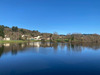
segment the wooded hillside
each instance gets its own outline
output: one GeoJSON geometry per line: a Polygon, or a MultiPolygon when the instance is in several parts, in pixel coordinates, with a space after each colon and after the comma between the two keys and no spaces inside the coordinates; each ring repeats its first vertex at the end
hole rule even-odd
{"type": "Polygon", "coordinates": [[[31,37],[42,36],[42,39],[46,40],[50,40],[54,42],[92,42],[99,43],[100,41],[100,35],[98,34],[80,34],[76,33],[74,34],[60,35],[56,33],[58,32],[53,33],[55,34],[47,33],[40,33],[39,31],[33,30],[33,31],[21,28],[20,28],[13,26],[12,28],[2,25],[0,25],[0,40],[1,40],[6,37],[7,38],[8,37],[12,40],[21,40],[22,39],[22,35],[27,35],[29,39],[31,37]]]}

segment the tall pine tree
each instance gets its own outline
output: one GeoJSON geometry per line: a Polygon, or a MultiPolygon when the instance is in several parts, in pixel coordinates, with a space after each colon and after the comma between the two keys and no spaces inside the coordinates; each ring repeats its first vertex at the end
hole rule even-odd
{"type": "Polygon", "coordinates": [[[2,25],[0,25],[0,36],[4,38],[4,26],[2,25]]]}

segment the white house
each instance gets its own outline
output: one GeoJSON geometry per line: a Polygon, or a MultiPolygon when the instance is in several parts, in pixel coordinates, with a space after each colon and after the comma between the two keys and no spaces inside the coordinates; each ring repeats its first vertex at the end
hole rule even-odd
{"type": "Polygon", "coordinates": [[[35,42],[32,44],[36,47],[40,47],[41,43],[39,42],[35,42]]]}
{"type": "Polygon", "coordinates": [[[11,39],[9,38],[5,38],[3,39],[9,41],[11,39]]]}
{"type": "Polygon", "coordinates": [[[8,40],[10,40],[9,36],[8,38],[6,34],[4,40],[10,41],[8,40]]]}
{"type": "Polygon", "coordinates": [[[24,37],[28,37],[28,35],[22,35],[22,39],[24,37]]]}
{"type": "Polygon", "coordinates": [[[34,40],[41,40],[41,36],[36,36],[38,37],[34,37],[34,40]]]}

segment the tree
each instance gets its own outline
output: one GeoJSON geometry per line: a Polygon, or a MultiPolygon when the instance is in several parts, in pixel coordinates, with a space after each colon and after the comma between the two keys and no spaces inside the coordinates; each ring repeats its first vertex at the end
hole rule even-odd
{"type": "Polygon", "coordinates": [[[12,31],[17,32],[18,31],[18,27],[16,26],[17,27],[13,26],[12,29],[12,31]]]}
{"type": "Polygon", "coordinates": [[[0,25],[0,36],[4,38],[4,26],[2,25],[0,25]]]}
{"type": "Polygon", "coordinates": [[[24,35],[26,32],[22,29],[20,29],[20,33],[21,31],[24,35]]]}
{"type": "Polygon", "coordinates": [[[52,41],[52,34],[50,34],[50,41],[52,41]]]}
{"type": "Polygon", "coordinates": [[[55,40],[59,38],[59,36],[57,32],[54,32],[53,36],[52,34],[52,39],[55,40]]]}

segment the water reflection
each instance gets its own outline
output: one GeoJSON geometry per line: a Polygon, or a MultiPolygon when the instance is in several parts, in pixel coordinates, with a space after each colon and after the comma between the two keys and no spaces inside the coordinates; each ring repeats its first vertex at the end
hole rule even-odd
{"type": "Polygon", "coordinates": [[[29,50],[24,48],[32,48],[30,47],[35,48],[36,52],[39,52],[39,50],[41,47],[46,48],[54,48],[52,49],[56,51],[60,50],[64,50],[76,52],[80,52],[86,48],[89,48],[93,50],[99,50],[100,48],[100,44],[94,43],[80,43],[82,44],[78,43],[58,43],[44,42],[33,42],[29,43],[21,43],[15,44],[17,43],[12,44],[8,43],[2,44],[0,44],[0,57],[4,54],[9,53],[7,52],[11,52],[13,56],[14,55],[17,54],[18,51],[22,51],[29,50]]]}

